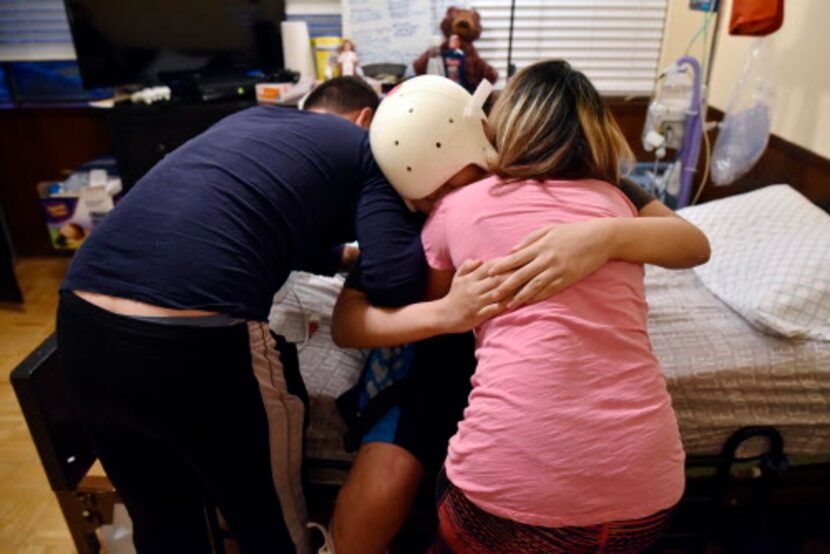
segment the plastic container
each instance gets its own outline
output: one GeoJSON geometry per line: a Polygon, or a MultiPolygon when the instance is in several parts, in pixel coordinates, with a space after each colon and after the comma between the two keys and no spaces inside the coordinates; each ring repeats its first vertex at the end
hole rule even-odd
{"type": "Polygon", "coordinates": [[[52,246],[57,250],[76,250],[94,229],[118,203],[123,196],[120,180],[117,175],[113,158],[105,157],[89,161],[62,182],[47,181],[39,183],[37,187],[42,213],[47,226],[52,246]]]}
{"type": "Polygon", "coordinates": [[[317,72],[317,78],[322,81],[337,76],[336,73],[338,49],[343,41],[341,37],[328,36],[330,37],[319,37],[312,39],[317,72]]]}
{"type": "Polygon", "coordinates": [[[440,36],[434,36],[432,39],[432,44],[427,64],[426,73],[430,75],[446,76],[446,70],[443,57],[441,50],[441,46],[442,40],[440,36]]]}

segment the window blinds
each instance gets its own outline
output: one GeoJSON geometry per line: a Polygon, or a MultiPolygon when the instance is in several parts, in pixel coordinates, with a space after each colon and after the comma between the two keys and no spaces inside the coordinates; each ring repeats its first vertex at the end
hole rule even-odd
{"type": "MultiPolygon", "coordinates": [[[[651,94],[657,73],[666,12],[667,0],[516,0],[513,51],[513,62],[518,69],[544,59],[563,58],[590,78],[599,91],[607,95],[651,94]]],[[[485,31],[476,45],[481,56],[499,70],[502,86],[507,75],[507,57],[511,1],[507,0],[473,0],[470,4],[479,11],[485,31]]]]}
{"type": "Polygon", "coordinates": [[[64,6],[62,0],[0,0],[0,61],[26,61],[74,59],[75,55],[64,6]]]}

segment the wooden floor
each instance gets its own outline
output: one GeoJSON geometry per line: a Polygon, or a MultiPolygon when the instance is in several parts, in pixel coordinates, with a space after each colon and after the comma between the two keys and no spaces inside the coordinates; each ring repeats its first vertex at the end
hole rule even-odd
{"type": "Polygon", "coordinates": [[[35,347],[54,330],[55,311],[57,303],[57,290],[69,262],[68,258],[29,258],[18,261],[17,273],[25,299],[24,305],[0,303],[0,554],[70,554],[75,550],[57,503],[51,491],[9,381],[9,373],[35,347]]]}

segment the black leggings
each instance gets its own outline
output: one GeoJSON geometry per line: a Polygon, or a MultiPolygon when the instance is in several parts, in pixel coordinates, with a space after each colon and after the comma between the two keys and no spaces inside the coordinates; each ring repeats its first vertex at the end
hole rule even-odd
{"type": "Polygon", "coordinates": [[[61,294],[57,330],[60,351],[72,395],[104,467],[126,505],[134,525],[134,542],[139,553],[198,553],[211,551],[204,509],[205,502],[217,506],[246,554],[295,552],[284,522],[271,474],[268,424],[259,389],[252,371],[247,328],[245,323],[223,328],[178,327],[140,321],[101,310],[70,293],[61,294]]]}

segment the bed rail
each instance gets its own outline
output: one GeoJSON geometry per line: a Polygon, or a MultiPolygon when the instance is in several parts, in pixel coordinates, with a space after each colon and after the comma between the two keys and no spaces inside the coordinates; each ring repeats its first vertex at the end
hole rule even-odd
{"type": "Polygon", "coordinates": [[[671,528],[657,546],[662,549],[677,548],[684,552],[706,552],[710,544],[717,543],[730,552],[798,552],[803,541],[822,536],[827,531],[814,515],[830,509],[830,465],[802,467],[790,466],[785,450],[784,439],[778,430],[770,426],[753,426],[738,429],[727,440],[719,454],[687,457],[687,489],[676,511],[671,528]],[[756,448],[759,437],[763,447],[748,455],[742,452],[751,440],[756,448]]]}

